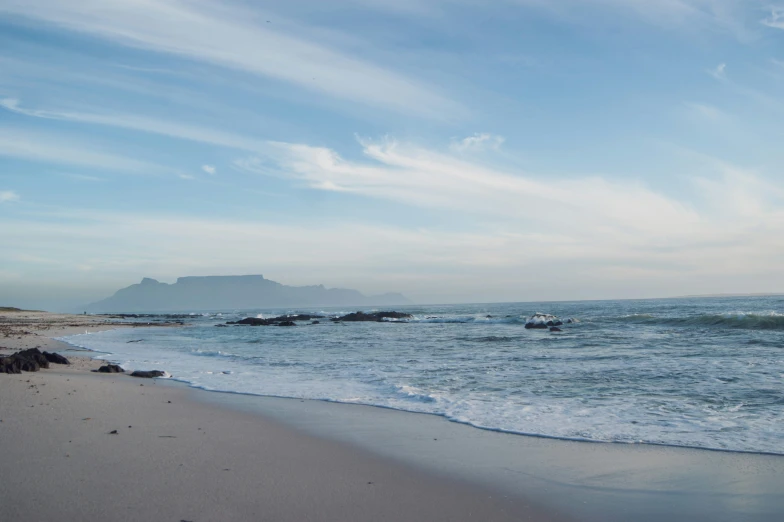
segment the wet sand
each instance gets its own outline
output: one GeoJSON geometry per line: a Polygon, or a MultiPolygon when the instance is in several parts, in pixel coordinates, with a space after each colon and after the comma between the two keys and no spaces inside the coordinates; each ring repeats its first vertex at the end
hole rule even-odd
{"type": "MultiPolygon", "coordinates": [[[[100,362],[67,354],[75,364],[15,375],[0,374],[0,447],[5,455],[0,461],[0,502],[4,519],[18,521],[69,520],[142,521],[231,521],[235,520],[302,521],[400,520],[415,521],[508,520],[556,521],[564,519],[518,498],[456,478],[430,473],[345,443],[315,436],[265,416],[198,400],[196,390],[149,379],[136,379],[126,375],[90,373],[100,362]]],[[[65,328],[78,328],[74,333],[106,326],[71,323],[78,326],[45,326],[3,342],[13,350],[37,345],[53,349],[68,347],[33,333],[66,334],[65,328]]]]}

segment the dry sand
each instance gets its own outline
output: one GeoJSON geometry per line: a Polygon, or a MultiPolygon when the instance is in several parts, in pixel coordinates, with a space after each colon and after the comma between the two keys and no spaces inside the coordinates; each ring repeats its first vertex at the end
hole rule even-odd
{"type": "Polygon", "coordinates": [[[0,355],[13,351],[30,348],[39,347],[43,351],[63,350],[73,348],[53,338],[90,332],[104,331],[120,327],[150,327],[150,323],[124,321],[110,316],[77,315],[52,313],[37,311],[4,311],[0,310],[0,355]]]}
{"type": "MultiPolygon", "coordinates": [[[[470,484],[431,474],[337,441],[319,438],[256,414],[221,407],[193,399],[194,390],[124,375],[90,373],[98,362],[80,358],[70,367],[52,365],[51,369],[16,375],[0,374],[0,509],[2,521],[231,521],[361,521],[564,520],[551,512],[545,513],[519,498],[510,498],[470,484]]],[[[2,345],[13,350],[36,346],[55,351],[65,346],[46,337],[111,327],[91,317],[31,314],[10,317],[4,312],[2,345]]]]}

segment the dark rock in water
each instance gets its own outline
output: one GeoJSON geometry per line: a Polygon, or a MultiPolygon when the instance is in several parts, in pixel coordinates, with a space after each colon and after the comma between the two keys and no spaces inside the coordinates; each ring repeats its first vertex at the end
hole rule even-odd
{"type": "MultiPolygon", "coordinates": [[[[296,321],[307,321],[324,318],[319,315],[299,314],[297,315],[288,315],[270,318],[260,318],[250,317],[234,322],[227,322],[226,325],[242,325],[259,326],[280,325],[284,325],[283,323],[289,323],[296,321]]],[[[288,324],[285,324],[285,326],[292,326],[288,324]]]]}
{"type": "Polygon", "coordinates": [[[55,353],[51,353],[44,351],[43,356],[51,363],[66,365],[70,364],[67,358],[61,355],[55,353]]]}
{"type": "Polygon", "coordinates": [[[525,326],[526,329],[546,329],[549,327],[544,323],[526,323],[525,326]]]}
{"type": "Polygon", "coordinates": [[[295,325],[297,324],[292,321],[283,321],[279,323],[277,323],[277,326],[282,326],[286,327],[297,326],[295,325]]]}
{"type": "Polygon", "coordinates": [[[366,313],[359,311],[358,312],[349,314],[341,317],[332,318],[331,320],[337,322],[382,322],[386,319],[408,319],[414,317],[410,314],[392,311],[388,312],[382,312],[366,313]]]}
{"type": "Polygon", "coordinates": [[[550,332],[562,332],[562,329],[559,328],[555,326],[549,328],[550,332]]]}
{"type": "Polygon", "coordinates": [[[312,321],[311,324],[320,324],[320,321],[314,320],[316,321],[312,321]]]}
{"type": "Polygon", "coordinates": [[[101,373],[123,373],[126,371],[118,365],[109,364],[102,366],[97,370],[93,370],[101,373]]]}
{"type": "Polygon", "coordinates": [[[549,314],[537,313],[528,319],[525,325],[525,329],[546,329],[550,327],[555,327],[563,325],[563,322],[557,317],[549,314]]]}
{"type": "Polygon", "coordinates": [[[145,341],[143,339],[139,339],[137,340],[132,340],[126,342],[128,343],[137,343],[145,341]]]}
{"type": "Polygon", "coordinates": [[[140,371],[136,370],[130,374],[132,377],[149,378],[163,377],[166,375],[165,372],[158,370],[144,371],[140,371]]]}
{"type": "Polygon", "coordinates": [[[325,317],[321,315],[300,314],[294,315],[281,316],[273,319],[276,320],[302,321],[307,321],[324,318],[325,317]]]}
{"type": "Polygon", "coordinates": [[[225,328],[229,326],[225,324],[219,324],[215,325],[217,327],[221,327],[225,328]]]}
{"type": "Polygon", "coordinates": [[[253,318],[249,317],[238,321],[230,321],[225,324],[228,325],[244,325],[257,326],[268,325],[272,324],[269,319],[253,318]]]}

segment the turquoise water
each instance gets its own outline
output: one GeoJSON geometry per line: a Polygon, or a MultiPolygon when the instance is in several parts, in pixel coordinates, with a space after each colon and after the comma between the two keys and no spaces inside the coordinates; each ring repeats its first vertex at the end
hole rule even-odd
{"type": "Polygon", "coordinates": [[[415,316],[407,321],[375,323],[335,323],[323,318],[320,324],[299,323],[297,327],[214,326],[238,318],[301,312],[341,315],[354,310],[248,310],[189,315],[184,328],[125,329],[70,337],[69,342],[95,351],[129,369],[164,369],[175,378],[209,390],[366,404],[441,415],[455,421],[490,429],[552,437],[612,442],[639,442],[742,451],[784,453],[784,297],[754,297],[558,303],[532,303],[398,307],[415,316]],[[576,320],[557,333],[523,328],[527,318],[538,311],[576,320]]]}

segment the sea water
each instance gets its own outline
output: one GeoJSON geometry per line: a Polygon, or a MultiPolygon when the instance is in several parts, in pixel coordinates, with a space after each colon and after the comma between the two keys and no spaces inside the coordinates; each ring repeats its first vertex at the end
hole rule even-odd
{"type": "Polygon", "coordinates": [[[135,328],[66,337],[71,344],[99,352],[99,357],[119,363],[127,369],[163,369],[177,379],[208,390],[364,404],[434,414],[482,428],[549,437],[609,442],[662,444],[739,451],[784,453],[784,297],[738,297],[624,301],[492,304],[396,307],[413,315],[411,320],[362,323],[331,322],[329,318],[357,310],[301,309],[222,311],[188,314],[183,328],[135,328]],[[263,326],[215,326],[246,317],[270,317],[288,313],[317,313],[327,317],[318,324],[300,323],[295,327],[263,326]],[[528,317],[538,312],[576,319],[557,332],[524,328],[528,317]]]}

